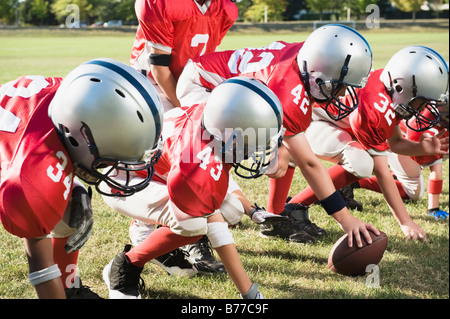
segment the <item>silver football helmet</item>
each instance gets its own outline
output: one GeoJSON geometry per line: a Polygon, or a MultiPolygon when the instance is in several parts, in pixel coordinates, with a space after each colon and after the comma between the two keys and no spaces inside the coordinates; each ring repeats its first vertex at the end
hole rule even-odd
{"type": "Polygon", "coordinates": [[[391,57],[379,78],[384,84],[392,99],[394,109],[397,114],[406,120],[407,126],[411,129],[417,131],[424,131],[436,125],[440,121],[440,116],[438,108],[445,103],[445,94],[448,88],[448,66],[440,54],[428,47],[413,45],[400,50],[391,57]],[[429,111],[425,117],[423,112],[426,108],[429,111]],[[414,117],[414,126],[409,120],[414,117]]]}
{"type": "Polygon", "coordinates": [[[328,115],[334,120],[339,120],[347,116],[360,104],[354,88],[360,88],[365,86],[372,64],[373,57],[371,48],[363,36],[353,29],[343,25],[333,24],[328,24],[317,29],[311,33],[304,43],[298,54],[297,61],[304,84],[306,89],[318,103],[324,104],[324,108],[328,115]],[[343,95],[345,86],[347,86],[347,93],[351,98],[351,102],[349,106],[339,100],[339,95],[343,95]]]}
{"type": "Polygon", "coordinates": [[[283,114],[281,103],[275,94],[265,85],[256,79],[244,77],[236,77],[227,80],[219,85],[212,91],[204,109],[202,123],[203,127],[216,141],[221,158],[234,166],[236,174],[243,178],[256,178],[265,173],[277,163],[278,148],[281,144],[284,132],[282,124],[283,114]]]}
{"type": "Polygon", "coordinates": [[[94,185],[101,194],[108,195],[127,196],[145,188],[151,180],[153,173],[153,166],[159,158],[162,149],[161,134],[163,119],[163,109],[156,90],[143,75],[125,64],[109,59],[95,59],[82,64],[68,74],[57,91],[49,107],[49,114],[68,152],[74,167],[74,173],[88,184],[94,185]],[[123,185],[109,177],[117,171],[126,171],[128,176],[130,171],[144,170],[148,171],[148,177],[137,185],[130,185],[128,179],[123,185]],[[102,192],[98,187],[101,182],[105,182],[112,190],[112,194],[102,192]]]}
{"type": "MultiPolygon", "coordinates": [[[[449,129],[449,106],[450,102],[449,97],[449,84],[447,88],[446,94],[443,95],[441,99],[442,100],[445,102],[438,105],[438,108],[441,118],[440,122],[448,129],[449,129]]],[[[447,68],[449,64],[448,61],[446,61],[447,66],[447,68]]],[[[450,85],[450,81],[449,79],[449,83],[450,85]]]]}

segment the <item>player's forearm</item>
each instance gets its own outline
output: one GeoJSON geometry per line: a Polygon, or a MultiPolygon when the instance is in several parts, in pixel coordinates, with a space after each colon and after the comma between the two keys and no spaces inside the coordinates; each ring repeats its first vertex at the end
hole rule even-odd
{"type": "Polygon", "coordinates": [[[294,136],[285,138],[284,143],[292,158],[301,171],[303,176],[319,200],[323,200],[333,194],[336,190],[327,170],[320,160],[314,155],[303,133],[294,136]]]}
{"type": "Polygon", "coordinates": [[[180,107],[180,103],[176,95],[176,81],[171,72],[169,67],[152,65],[151,70],[153,76],[156,82],[161,89],[165,95],[175,107],[180,107]]]}
{"type": "Polygon", "coordinates": [[[300,167],[302,174],[315,194],[320,201],[328,197],[336,191],[334,185],[330,176],[329,175],[327,170],[321,162],[317,159],[318,160],[310,165],[300,167]]]}
{"type": "Polygon", "coordinates": [[[410,218],[397,187],[394,179],[388,171],[383,173],[375,171],[375,173],[377,180],[386,202],[394,216],[401,226],[411,219],[410,218]]]}

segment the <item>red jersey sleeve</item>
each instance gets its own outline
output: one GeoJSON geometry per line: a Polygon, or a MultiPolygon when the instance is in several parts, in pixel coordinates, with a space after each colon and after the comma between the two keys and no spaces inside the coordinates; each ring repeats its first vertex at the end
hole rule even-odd
{"type": "MultiPolygon", "coordinates": [[[[406,126],[406,124],[402,120],[400,127],[403,133],[405,138],[416,142],[420,142],[421,137],[424,133],[430,136],[434,136],[439,133],[446,128],[440,123],[433,127],[423,132],[418,132],[413,130],[406,126]]],[[[429,155],[425,156],[412,156],[412,159],[416,161],[419,165],[423,165],[430,164],[436,161],[436,160],[444,158],[443,156],[439,155],[429,155]]],[[[415,123],[414,119],[410,120],[410,125],[414,127],[415,123]]],[[[447,130],[442,137],[449,137],[449,132],[447,130]]],[[[425,110],[424,113],[425,116],[429,115],[429,110],[425,110]]]]}
{"type": "Polygon", "coordinates": [[[17,236],[31,238],[43,236],[50,233],[56,224],[62,217],[71,195],[72,181],[73,177],[71,161],[64,147],[59,139],[48,114],[48,107],[62,79],[58,78],[46,78],[38,76],[21,77],[17,81],[9,82],[0,88],[0,112],[8,112],[9,124],[7,128],[0,125],[0,157],[1,161],[0,196],[0,218],[6,230],[17,236]],[[19,120],[13,122],[14,117],[19,120]]]}

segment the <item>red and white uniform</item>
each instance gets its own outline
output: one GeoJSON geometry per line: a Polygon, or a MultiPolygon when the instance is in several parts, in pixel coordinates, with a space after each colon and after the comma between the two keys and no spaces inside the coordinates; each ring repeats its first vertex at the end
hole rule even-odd
{"type": "Polygon", "coordinates": [[[385,151],[389,149],[389,145],[387,141],[393,136],[397,126],[401,122],[401,117],[397,116],[392,106],[392,102],[391,98],[386,91],[384,84],[380,81],[380,76],[383,70],[381,69],[372,72],[365,87],[357,91],[359,102],[358,108],[349,115],[350,124],[353,134],[364,147],[366,149],[373,149],[379,151],[385,151]]]}
{"type": "MultiPolygon", "coordinates": [[[[315,154],[329,161],[340,164],[347,171],[360,178],[370,178],[373,173],[374,163],[372,155],[386,156],[390,167],[402,185],[404,191],[411,199],[417,199],[422,195],[424,187],[423,177],[418,166],[409,164],[410,160],[409,156],[398,155],[389,151],[389,145],[388,140],[393,136],[397,126],[401,124],[402,119],[396,114],[392,106],[392,101],[380,79],[382,69],[371,72],[366,87],[356,90],[360,105],[349,116],[338,122],[328,120],[322,115],[318,121],[314,120],[307,132],[307,137],[315,154]]],[[[319,114],[323,113],[320,107],[315,107],[314,114],[317,108],[319,114]]],[[[348,95],[342,99],[348,99],[348,95]]]]}
{"type": "Polygon", "coordinates": [[[42,237],[48,234],[62,218],[71,195],[73,177],[71,161],[63,145],[59,139],[51,120],[48,115],[48,107],[62,80],[61,78],[45,78],[41,76],[25,76],[0,86],[0,218],[5,229],[16,236],[28,238],[42,237]]]}
{"type": "MultiPolygon", "coordinates": [[[[233,187],[239,188],[231,182],[229,174],[232,164],[222,162],[221,157],[215,155],[216,150],[211,142],[211,138],[201,127],[201,120],[205,103],[187,108],[177,108],[170,111],[165,115],[163,132],[164,146],[161,157],[155,166],[155,174],[152,181],[148,187],[132,196],[121,198],[103,197],[106,203],[116,211],[146,223],[163,225],[169,227],[174,233],[184,236],[206,235],[207,227],[206,216],[220,212],[231,225],[237,223],[244,214],[244,210],[238,199],[231,194],[233,187]]],[[[146,172],[140,171],[135,178],[142,178],[146,172]]],[[[119,175],[118,179],[125,178],[119,175]]]]}
{"type": "Polygon", "coordinates": [[[188,64],[178,82],[177,95],[183,105],[190,105],[202,99],[194,95],[199,91],[205,92],[205,88],[211,89],[227,79],[238,76],[243,76],[255,78],[266,84],[278,97],[283,108],[283,125],[286,129],[286,136],[294,135],[305,131],[311,122],[312,109],[309,96],[304,87],[297,62],[297,54],[304,43],[289,43],[277,41],[263,48],[246,48],[234,51],[217,52],[198,57],[188,64]]]}
{"type": "MultiPolygon", "coordinates": [[[[417,132],[407,127],[404,121],[400,122],[400,127],[405,138],[414,141],[419,142],[422,135],[426,134],[430,136],[434,136],[446,128],[440,123],[435,126],[434,127],[423,132],[417,132]]],[[[413,159],[420,165],[425,166],[433,163],[441,159],[448,159],[448,157],[444,157],[440,155],[429,155],[427,156],[412,156],[412,160],[413,159]]],[[[443,137],[448,137],[449,135],[448,130],[443,137]]],[[[411,121],[411,125],[414,125],[414,121],[411,121]]],[[[423,112],[429,112],[427,109],[423,112]]],[[[428,115],[424,114],[426,116],[428,115]]]]}
{"type": "MultiPolygon", "coordinates": [[[[381,155],[389,149],[388,139],[392,137],[400,120],[393,110],[392,101],[380,79],[382,70],[375,70],[369,75],[368,82],[364,88],[356,89],[360,105],[347,117],[339,121],[334,121],[323,114],[323,110],[319,105],[315,105],[313,112],[313,121],[306,134],[309,142],[315,154],[326,160],[340,164],[346,170],[359,178],[364,178],[372,176],[373,170],[373,162],[372,155],[381,155]]],[[[341,101],[350,106],[349,96],[344,96],[341,101]]]]}
{"type": "Polygon", "coordinates": [[[146,0],[137,0],[135,6],[139,24],[132,50],[130,63],[136,68],[149,71],[149,45],[172,54],[170,69],[173,75],[178,78],[188,60],[200,55],[214,52],[221,42],[226,33],[234,23],[238,16],[237,6],[229,0],[216,0],[206,1],[202,7],[195,0],[160,0],[156,1],[146,0]]]}
{"type": "Polygon", "coordinates": [[[173,131],[164,133],[165,140],[162,155],[155,167],[155,174],[166,182],[171,200],[177,207],[189,215],[197,217],[208,215],[219,209],[227,193],[229,181],[229,172],[232,164],[222,162],[221,158],[215,155],[215,150],[208,135],[201,127],[202,115],[205,103],[200,105],[182,109],[185,115],[165,120],[165,130],[173,126],[173,131]]]}

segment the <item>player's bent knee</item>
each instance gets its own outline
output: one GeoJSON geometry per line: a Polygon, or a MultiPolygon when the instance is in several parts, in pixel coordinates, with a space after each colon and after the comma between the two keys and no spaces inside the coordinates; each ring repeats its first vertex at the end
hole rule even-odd
{"type": "Polygon", "coordinates": [[[235,196],[229,193],[228,193],[225,198],[221,206],[220,207],[220,211],[222,214],[226,222],[230,225],[236,225],[241,220],[243,215],[245,214],[244,208],[240,200],[235,196]]]}
{"type": "Polygon", "coordinates": [[[402,179],[400,180],[402,184],[403,189],[408,196],[410,200],[414,201],[419,200],[422,196],[425,190],[425,185],[424,178],[421,174],[417,177],[413,178],[402,179]]]}
{"type": "Polygon", "coordinates": [[[234,243],[234,241],[231,233],[228,227],[228,224],[224,222],[211,222],[213,223],[208,223],[208,225],[207,236],[210,241],[212,248],[216,248],[220,247],[234,243]]]}
{"type": "Polygon", "coordinates": [[[366,178],[371,177],[373,172],[374,166],[374,162],[372,156],[362,149],[350,147],[344,151],[343,161],[342,165],[346,170],[354,175],[359,178],[366,178]]]}

